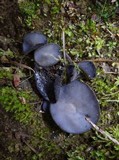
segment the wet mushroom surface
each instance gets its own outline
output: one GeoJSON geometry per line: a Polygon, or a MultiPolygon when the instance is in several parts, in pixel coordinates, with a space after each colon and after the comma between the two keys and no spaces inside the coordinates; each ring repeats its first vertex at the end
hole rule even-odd
{"type": "Polygon", "coordinates": [[[34,55],[34,59],[36,63],[40,66],[45,67],[49,67],[54,65],[58,63],[59,62],[62,55],[61,51],[60,51],[61,49],[59,45],[52,43],[48,44],[45,44],[45,45],[41,47],[36,50],[35,49],[34,55]]]}
{"type": "Polygon", "coordinates": [[[92,79],[96,77],[96,69],[94,63],[90,61],[83,61],[79,63],[78,66],[87,78],[92,79]]]}
{"type": "Polygon", "coordinates": [[[60,89],[60,91],[57,102],[53,104],[52,102],[50,105],[50,112],[53,119],[60,128],[66,132],[74,134],[80,134],[85,132],[91,129],[91,125],[87,122],[85,118],[87,117],[90,118],[91,121],[96,124],[98,122],[100,111],[98,102],[96,97],[94,93],[89,86],[77,80],[75,80],[70,83],[62,86],[60,89]]]}
{"type": "Polygon", "coordinates": [[[94,63],[90,61],[81,61],[83,62],[79,62],[76,67],[72,64],[68,65],[66,69],[66,72],[67,82],[70,82],[76,79],[81,78],[79,79],[84,79],[84,77],[87,81],[88,80],[92,79],[96,77],[96,69],[94,63]]]}
{"type": "MultiPolygon", "coordinates": [[[[60,46],[54,43],[46,44],[47,40],[45,36],[41,33],[36,32],[32,32],[27,34],[24,38],[23,45],[23,50],[25,54],[27,54],[33,51],[34,51],[35,70],[34,76],[37,89],[42,96],[43,98],[43,102],[40,109],[46,112],[49,111],[55,123],[63,130],[68,133],[79,134],[83,133],[91,129],[91,125],[86,119],[86,117],[90,118],[91,121],[96,124],[98,122],[99,116],[99,105],[96,97],[94,93],[89,86],[82,82],[77,80],[78,76],[81,79],[81,73],[89,78],[90,79],[94,78],[96,75],[96,71],[95,67],[93,63],[89,61],[85,61],[81,62],[77,65],[81,71],[81,72],[80,74],[76,69],[74,65],[69,65],[69,66],[66,71],[66,77],[68,81],[66,84],[61,85],[60,80],[59,82],[60,77],[58,76],[54,77],[52,80],[47,71],[48,68],[57,64],[60,60],[62,56],[62,54],[60,46]]],[[[65,65],[64,68],[65,70],[65,65]]]]}
{"type": "Polygon", "coordinates": [[[44,100],[52,102],[55,102],[54,87],[54,80],[52,79],[51,78],[47,71],[43,68],[39,70],[36,68],[35,67],[35,72],[34,76],[37,89],[42,96],[44,100]]]}
{"type": "Polygon", "coordinates": [[[25,35],[23,39],[23,47],[22,45],[24,54],[27,54],[33,51],[43,45],[47,43],[47,39],[45,35],[40,32],[38,32],[34,31],[36,32],[31,32],[25,35]]]}

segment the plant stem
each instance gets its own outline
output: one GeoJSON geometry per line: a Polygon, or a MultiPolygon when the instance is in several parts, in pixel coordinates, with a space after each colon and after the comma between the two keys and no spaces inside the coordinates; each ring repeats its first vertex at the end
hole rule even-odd
{"type": "Polygon", "coordinates": [[[66,63],[66,59],[65,46],[65,31],[64,27],[62,33],[63,45],[63,50],[64,60],[65,65],[66,63]]]}
{"type": "Polygon", "coordinates": [[[104,131],[96,125],[87,117],[85,118],[93,127],[94,128],[99,132],[109,139],[117,145],[119,145],[119,141],[118,141],[109,135],[110,134],[104,131]]]}

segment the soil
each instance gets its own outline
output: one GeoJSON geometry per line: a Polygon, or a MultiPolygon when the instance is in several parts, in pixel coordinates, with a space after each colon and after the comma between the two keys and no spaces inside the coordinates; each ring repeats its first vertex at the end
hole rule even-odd
{"type": "Polygon", "coordinates": [[[4,49],[2,50],[7,50],[8,48],[12,50],[13,51],[17,51],[17,47],[19,49],[20,47],[22,38],[25,32],[26,28],[25,25],[23,28],[23,19],[20,12],[18,4],[18,1],[16,0],[11,1],[7,0],[1,0],[0,3],[0,48],[4,49]]]}

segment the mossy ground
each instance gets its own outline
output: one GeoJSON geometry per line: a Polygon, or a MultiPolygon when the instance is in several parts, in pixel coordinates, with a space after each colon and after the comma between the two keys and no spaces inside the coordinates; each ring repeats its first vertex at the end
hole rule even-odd
{"type": "MultiPolygon", "coordinates": [[[[97,77],[90,82],[88,82],[96,93],[100,104],[101,112],[100,120],[98,124],[102,129],[110,133],[115,139],[119,140],[119,52],[118,54],[119,45],[118,41],[119,37],[119,33],[118,29],[119,25],[117,9],[119,4],[116,0],[114,3],[97,3],[94,5],[88,1],[72,1],[60,2],[56,0],[53,1],[47,0],[42,1],[39,0],[35,1],[23,1],[19,2],[19,6],[24,17],[24,25],[26,25],[32,30],[38,30],[44,33],[48,38],[48,42],[52,42],[60,44],[62,47],[62,32],[64,29],[66,40],[65,45],[67,53],[70,55],[75,62],[83,60],[93,60],[97,69],[97,77]],[[106,59],[108,61],[102,61],[106,59]]],[[[34,80],[32,72],[17,66],[8,63],[10,59],[15,59],[18,63],[23,56],[20,52],[18,56],[12,51],[6,51],[0,50],[1,63],[2,61],[0,76],[0,123],[0,159],[11,160],[35,160],[39,159],[46,160],[103,160],[111,159],[118,160],[119,154],[119,146],[118,146],[100,134],[93,130],[90,131],[81,135],[71,135],[63,132],[55,125],[49,115],[40,113],[39,110],[42,99],[38,95],[33,84],[34,80]],[[16,73],[20,79],[20,85],[15,88],[13,80],[16,73]],[[28,81],[28,77],[32,77],[28,81]]],[[[29,58],[25,57],[21,62],[28,65],[30,60],[29,58]]]]}

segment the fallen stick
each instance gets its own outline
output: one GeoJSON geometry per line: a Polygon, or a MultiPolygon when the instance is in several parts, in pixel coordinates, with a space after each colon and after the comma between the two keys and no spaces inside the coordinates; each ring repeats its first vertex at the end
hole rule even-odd
{"type": "Polygon", "coordinates": [[[100,128],[96,125],[87,117],[85,119],[99,132],[109,139],[117,145],[119,145],[119,141],[118,141],[109,135],[109,133],[107,133],[100,128]]]}
{"type": "Polygon", "coordinates": [[[91,59],[87,60],[89,59],[85,60],[83,61],[86,61],[99,62],[119,62],[119,60],[114,60],[102,58],[98,58],[94,59],[91,59]]]}
{"type": "Polygon", "coordinates": [[[65,46],[65,30],[63,29],[62,33],[63,45],[63,50],[64,62],[66,65],[66,59],[65,46]]]}
{"type": "Polygon", "coordinates": [[[35,154],[38,154],[38,152],[28,143],[24,140],[23,141],[35,154]]]}
{"type": "MultiPolygon", "coordinates": [[[[94,63],[107,62],[111,62],[111,63],[115,62],[119,63],[119,60],[114,60],[102,58],[98,58],[94,59],[88,59],[84,60],[86,59],[82,60],[80,60],[77,62],[87,61],[96,62],[94,63]]],[[[66,55],[67,60],[71,63],[75,63],[74,62],[69,54],[65,53],[66,55]]]]}
{"type": "Polygon", "coordinates": [[[35,74],[35,71],[30,67],[24,64],[19,63],[14,61],[10,61],[10,63],[20,67],[25,68],[34,72],[35,74]]]}

